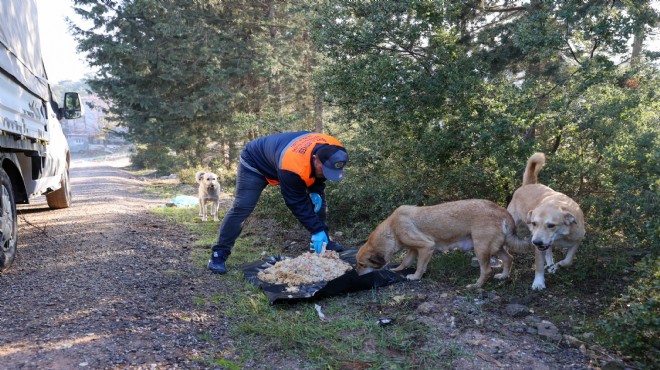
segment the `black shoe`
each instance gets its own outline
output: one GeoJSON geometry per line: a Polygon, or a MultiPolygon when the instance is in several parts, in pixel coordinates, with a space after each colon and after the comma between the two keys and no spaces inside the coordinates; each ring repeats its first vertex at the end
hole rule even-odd
{"type": "Polygon", "coordinates": [[[329,241],[326,246],[326,250],[329,250],[339,252],[343,251],[343,246],[333,241],[329,241]]]}
{"type": "Polygon", "coordinates": [[[208,269],[214,273],[221,274],[225,274],[227,271],[225,263],[226,258],[221,252],[213,251],[211,258],[208,263],[208,269]]]}

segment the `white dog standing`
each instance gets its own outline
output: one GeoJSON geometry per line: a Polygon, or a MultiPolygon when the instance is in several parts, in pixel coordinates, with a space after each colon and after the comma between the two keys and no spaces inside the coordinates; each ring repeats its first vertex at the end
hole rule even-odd
{"type": "Polygon", "coordinates": [[[517,224],[525,222],[532,235],[531,242],[536,246],[535,255],[535,278],[532,285],[533,290],[545,290],[544,267],[551,273],[555,273],[558,267],[567,267],[572,265],[575,253],[585,234],[584,220],[583,213],[578,204],[569,197],[546,186],[538,183],[538,174],[545,163],[545,157],[543,153],[535,153],[529,159],[523,177],[523,186],[516,190],[507,209],[517,224]],[[568,248],[565,258],[558,263],[554,263],[552,252],[553,247],[568,248]]]}
{"type": "Polygon", "coordinates": [[[221,188],[218,181],[217,175],[211,172],[198,171],[194,177],[199,184],[198,193],[200,210],[199,215],[202,219],[202,221],[207,221],[207,205],[210,205],[210,212],[213,217],[214,221],[219,221],[218,215],[219,201],[221,188]]]}

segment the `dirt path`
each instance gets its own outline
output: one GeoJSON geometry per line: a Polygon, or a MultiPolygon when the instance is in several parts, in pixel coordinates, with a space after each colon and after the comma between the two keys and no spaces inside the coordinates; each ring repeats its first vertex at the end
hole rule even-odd
{"type": "Polygon", "coordinates": [[[147,210],[163,201],[140,194],[143,182],[131,178],[122,168],[129,164],[126,159],[108,162],[74,162],[71,174],[74,206],[68,209],[50,211],[42,197],[34,204],[19,207],[19,250],[14,266],[0,276],[0,369],[147,368],[198,367],[189,359],[204,357],[209,345],[196,337],[196,333],[204,331],[222,339],[222,325],[214,325],[215,318],[191,308],[192,296],[203,293],[205,270],[190,261],[188,247],[193,239],[175,225],[163,224],[147,210]]]}

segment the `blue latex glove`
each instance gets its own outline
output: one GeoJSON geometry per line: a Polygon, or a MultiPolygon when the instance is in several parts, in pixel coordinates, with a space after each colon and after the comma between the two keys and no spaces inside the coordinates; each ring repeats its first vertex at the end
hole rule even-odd
{"type": "Polygon", "coordinates": [[[312,235],[311,238],[310,247],[313,247],[314,251],[319,255],[322,251],[324,242],[326,244],[327,244],[329,240],[327,235],[325,231],[321,231],[312,235]]]}
{"type": "Polygon", "coordinates": [[[318,213],[321,208],[322,204],[322,199],[320,195],[316,193],[310,193],[309,196],[313,204],[315,213],[318,213]]]}

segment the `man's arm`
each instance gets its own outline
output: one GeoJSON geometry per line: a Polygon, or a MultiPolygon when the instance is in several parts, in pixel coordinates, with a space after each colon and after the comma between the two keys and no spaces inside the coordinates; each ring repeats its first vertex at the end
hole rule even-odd
{"type": "MultiPolygon", "coordinates": [[[[321,212],[323,212],[323,219],[325,219],[325,207],[323,206],[318,215],[314,212],[313,206],[308,195],[308,190],[306,185],[302,179],[297,175],[289,171],[282,170],[278,171],[281,193],[287,206],[303,226],[311,233],[315,233],[326,230],[325,222],[321,218],[321,212]]],[[[324,193],[321,193],[322,198],[325,198],[324,193]]]]}
{"type": "Polygon", "coordinates": [[[326,225],[326,217],[327,203],[325,193],[325,181],[320,181],[318,180],[308,188],[309,193],[315,193],[320,195],[322,202],[321,209],[317,213],[319,218],[324,225],[326,225]]]}

